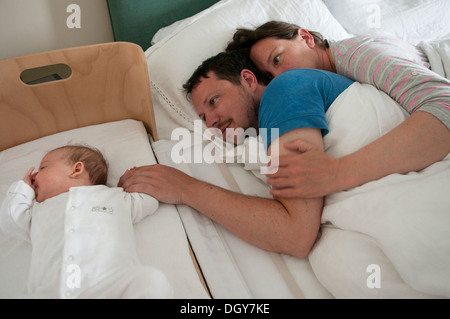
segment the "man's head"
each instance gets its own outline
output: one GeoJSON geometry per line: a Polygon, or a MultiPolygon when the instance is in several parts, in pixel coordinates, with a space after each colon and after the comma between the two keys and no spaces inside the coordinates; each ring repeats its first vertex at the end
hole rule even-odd
{"type": "Polygon", "coordinates": [[[267,78],[263,76],[250,60],[248,56],[242,52],[235,51],[221,53],[204,61],[197,69],[183,87],[193,103],[197,113],[208,127],[219,129],[226,140],[226,129],[237,129],[239,128],[246,129],[251,127],[258,128],[258,111],[260,99],[265,87],[268,83],[267,78]]]}

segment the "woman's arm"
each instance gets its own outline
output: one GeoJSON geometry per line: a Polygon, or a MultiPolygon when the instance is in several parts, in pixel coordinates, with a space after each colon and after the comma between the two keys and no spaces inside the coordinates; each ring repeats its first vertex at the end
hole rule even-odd
{"type": "Polygon", "coordinates": [[[337,50],[332,50],[339,73],[362,83],[370,84],[382,90],[399,103],[411,116],[394,130],[353,154],[337,159],[330,158],[323,152],[306,143],[299,141],[286,147],[292,150],[297,150],[302,155],[290,156],[281,158],[279,171],[267,179],[272,188],[272,195],[291,198],[300,196],[304,198],[322,196],[352,188],[394,173],[404,173],[421,170],[438,161],[442,160],[450,151],[449,109],[450,105],[449,82],[425,67],[418,55],[413,62],[409,53],[419,53],[414,47],[384,38],[375,40],[357,36],[350,41],[336,42],[337,50]]]}
{"type": "Polygon", "coordinates": [[[438,119],[429,113],[419,111],[414,113],[400,125],[387,134],[358,151],[342,158],[334,159],[328,156],[322,151],[307,143],[300,141],[285,146],[289,149],[303,153],[301,154],[280,157],[278,173],[268,176],[268,182],[272,187],[272,194],[275,196],[291,198],[298,197],[308,198],[322,196],[352,188],[394,173],[404,173],[421,170],[438,161],[442,160],[450,151],[450,130],[438,119]]]}

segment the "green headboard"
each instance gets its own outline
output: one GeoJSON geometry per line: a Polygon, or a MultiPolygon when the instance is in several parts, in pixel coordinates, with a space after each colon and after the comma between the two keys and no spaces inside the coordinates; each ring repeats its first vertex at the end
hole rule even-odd
{"type": "Polygon", "coordinates": [[[209,7],[219,0],[107,0],[115,41],[126,41],[135,43],[141,46],[145,50],[151,46],[151,40],[154,34],[161,28],[169,25],[174,22],[191,16],[209,7]]]}

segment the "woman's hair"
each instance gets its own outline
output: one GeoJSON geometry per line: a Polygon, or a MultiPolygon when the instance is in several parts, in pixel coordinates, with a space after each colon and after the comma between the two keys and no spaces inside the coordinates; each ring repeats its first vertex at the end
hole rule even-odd
{"type": "MultiPolygon", "coordinates": [[[[240,50],[249,52],[253,45],[260,40],[271,37],[290,40],[296,38],[298,35],[298,30],[302,28],[297,25],[280,21],[270,21],[253,30],[242,28],[238,28],[234,35],[232,40],[228,44],[226,51],[240,50]]],[[[320,47],[325,48],[329,47],[328,43],[319,32],[312,31],[308,31],[313,37],[316,44],[320,47]]]]}
{"type": "Polygon", "coordinates": [[[108,173],[108,165],[104,157],[100,151],[94,148],[80,145],[67,145],[55,149],[54,151],[59,150],[63,150],[67,152],[67,159],[71,165],[81,161],[84,165],[86,170],[89,175],[90,180],[93,185],[106,185],[108,173]]]}
{"type": "Polygon", "coordinates": [[[201,78],[209,78],[208,73],[213,72],[219,79],[228,81],[236,85],[241,85],[241,71],[247,69],[253,72],[259,83],[267,85],[269,81],[269,79],[261,73],[250,59],[248,55],[241,51],[233,51],[231,52],[222,52],[205,60],[194,72],[188,81],[183,85],[186,95],[189,96],[194,88],[201,82],[201,78]]]}

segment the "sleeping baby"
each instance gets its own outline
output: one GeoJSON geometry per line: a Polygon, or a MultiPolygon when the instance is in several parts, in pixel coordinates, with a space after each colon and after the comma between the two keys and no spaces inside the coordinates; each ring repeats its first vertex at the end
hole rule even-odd
{"type": "Polygon", "coordinates": [[[133,224],[154,213],[159,205],[157,200],[145,194],[127,193],[121,188],[112,188],[105,186],[108,168],[105,159],[99,151],[83,146],[64,146],[51,151],[44,156],[36,173],[33,167],[28,171],[23,179],[10,186],[7,196],[0,209],[0,227],[3,232],[12,236],[26,240],[32,244],[31,264],[26,297],[35,298],[169,298],[173,296],[173,290],[164,274],[156,268],[140,265],[135,244],[133,224]]]}

